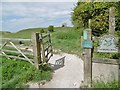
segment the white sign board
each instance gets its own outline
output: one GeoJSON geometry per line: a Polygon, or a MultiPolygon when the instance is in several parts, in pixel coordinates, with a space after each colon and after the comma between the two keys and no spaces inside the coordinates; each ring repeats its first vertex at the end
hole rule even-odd
{"type": "Polygon", "coordinates": [[[106,35],[102,37],[101,38],[99,42],[100,47],[99,45],[99,47],[97,47],[97,52],[118,52],[117,41],[115,37],[111,35],[106,35]]]}

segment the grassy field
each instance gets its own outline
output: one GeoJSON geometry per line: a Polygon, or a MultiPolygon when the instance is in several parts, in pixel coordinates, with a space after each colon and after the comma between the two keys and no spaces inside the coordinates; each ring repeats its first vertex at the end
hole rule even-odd
{"type": "MultiPolygon", "coordinates": [[[[72,27],[55,27],[54,30],[55,31],[51,33],[52,44],[54,49],[59,49],[63,51],[64,52],[76,54],[81,57],[81,53],[83,52],[81,47],[81,43],[80,41],[82,34],[83,28],[79,29],[77,29],[77,30],[72,27]]],[[[5,38],[3,37],[12,38],[31,38],[32,31],[33,32],[41,32],[41,31],[45,33],[47,32],[47,28],[30,28],[32,29],[28,29],[22,30],[18,32],[14,33],[6,32],[2,32],[2,37],[5,38]]],[[[118,59],[118,54],[116,53],[104,53],[94,52],[93,56],[95,57],[93,58],[107,58],[114,59],[118,59]]],[[[98,41],[97,39],[94,43],[94,46],[97,47],[99,42],[98,41]]]]}
{"type": "MultiPolygon", "coordinates": [[[[82,35],[82,29],[78,30],[74,30],[74,28],[70,27],[55,27],[54,30],[55,31],[51,33],[51,36],[53,48],[62,50],[64,52],[74,53],[75,54],[80,55],[81,51],[80,42],[80,38],[82,35]]],[[[47,32],[47,28],[42,28],[42,29],[40,28],[37,28],[33,29],[28,29],[24,30],[14,33],[6,33],[2,34],[3,39],[4,37],[11,38],[31,38],[32,31],[33,32],[41,32],[41,30],[44,29],[44,32],[47,32]]]]}
{"type": "Polygon", "coordinates": [[[38,70],[33,66],[29,63],[25,61],[10,59],[12,60],[8,59],[7,59],[3,57],[3,58],[0,58],[0,60],[2,59],[2,66],[0,66],[0,71],[2,71],[2,88],[23,88],[27,87],[26,83],[30,81],[35,82],[43,80],[47,80],[47,81],[51,79],[52,77],[52,71],[50,67],[46,66],[39,70],[38,70]]]}

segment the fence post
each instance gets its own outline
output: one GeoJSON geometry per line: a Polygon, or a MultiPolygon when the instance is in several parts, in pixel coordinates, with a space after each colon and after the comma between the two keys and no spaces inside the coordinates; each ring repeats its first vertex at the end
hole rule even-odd
{"type": "Polygon", "coordinates": [[[114,37],[115,27],[115,8],[113,7],[112,6],[109,10],[109,34],[113,35],[114,37]]]}
{"type": "Polygon", "coordinates": [[[34,62],[35,67],[38,69],[40,68],[41,58],[41,45],[39,35],[39,33],[32,33],[32,38],[33,48],[34,62]]]}
{"type": "MultiPolygon", "coordinates": [[[[84,51],[85,51],[85,55],[83,56],[85,56],[84,63],[84,85],[88,87],[92,87],[92,51],[91,53],[92,49],[90,48],[85,48],[84,51]]],[[[91,41],[91,36],[92,32],[90,28],[90,18],[89,21],[89,29],[88,33],[87,40],[91,41]]]]}

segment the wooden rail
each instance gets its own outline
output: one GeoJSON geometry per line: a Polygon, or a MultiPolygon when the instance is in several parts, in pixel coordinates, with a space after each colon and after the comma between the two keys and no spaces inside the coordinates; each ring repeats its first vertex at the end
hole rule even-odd
{"type": "MultiPolygon", "coordinates": [[[[0,51],[7,52],[13,53],[20,54],[18,51],[11,50],[7,50],[3,49],[0,51]]],[[[33,53],[31,52],[21,52],[26,55],[33,56],[33,53]]]]}
{"type": "Polygon", "coordinates": [[[2,39],[2,44],[0,44],[0,54],[1,52],[0,56],[4,56],[8,58],[8,59],[12,58],[22,60],[28,61],[29,62],[33,65],[38,69],[40,68],[40,64],[41,65],[48,62],[52,56],[53,55],[52,51],[52,47],[51,42],[50,33],[46,34],[34,33],[32,33],[32,37],[31,39],[27,39],[11,38],[0,38],[1,41],[2,39]]]}
{"type": "Polygon", "coordinates": [[[48,62],[53,55],[52,47],[51,42],[51,40],[50,33],[46,34],[47,35],[40,34],[41,38],[42,47],[43,51],[42,56],[43,54],[43,61],[48,62]],[[46,37],[47,39],[45,42],[46,37]],[[46,43],[47,45],[45,48],[46,43]]]}
{"type": "MultiPolygon", "coordinates": [[[[4,56],[10,59],[11,58],[13,58],[18,60],[22,60],[29,61],[26,59],[21,57],[9,55],[0,54],[0,56],[4,56]]],[[[34,61],[32,59],[29,60],[34,61]]]]}
{"type": "Polygon", "coordinates": [[[30,39],[26,39],[14,38],[0,38],[0,40],[5,41],[25,41],[26,43],[26,41],[30,42],[32,40],[30,39]]]}

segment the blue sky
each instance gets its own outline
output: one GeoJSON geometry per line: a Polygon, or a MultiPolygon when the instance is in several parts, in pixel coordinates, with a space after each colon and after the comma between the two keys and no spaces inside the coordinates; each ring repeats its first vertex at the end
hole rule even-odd
{"type": "Polygon", "coordinates": [[[19,0],[6,0],[2,1],[2,7],[0,7],[1,12],[2,10],[2,20],[0,20],[1,23],[2,21],[2,26],[1,30],[6,31],[16,32],[23,29],[30,28],[47,27],[50,25],[59,26],[60,26],[64,23],[67,23],[68,26],[72,26],[71,19],[71,13],[73,8],[77,1],[77,0],[66,2],[69,0],[67,0],[63,2],[61,1],[63,0],[59,0],[62,2],[59,2],[56,0],[56,2],[53,0],[50,3],[50,0],[49,1],[45,0],[45,2],[42,2],[43,0],[40,2],[37,1],[39,0],[23,0],[25,1],[19,0]],[[35,2],[32,2],[33,1],[35,2]]]}

